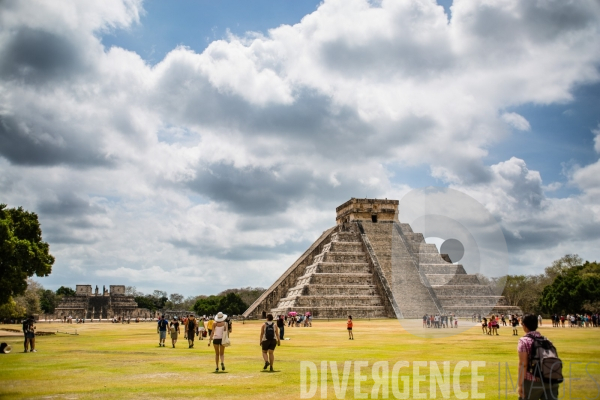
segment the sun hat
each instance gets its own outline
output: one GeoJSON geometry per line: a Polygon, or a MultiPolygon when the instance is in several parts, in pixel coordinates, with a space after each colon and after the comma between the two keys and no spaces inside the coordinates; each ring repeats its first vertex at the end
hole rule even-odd
{"type": "Polygon", "coordinates": [[[227,317],[227,315],[222,313],[223,312],[220,312],[215,316],[214,320],[217,322],[224,322],[227,317]]]}

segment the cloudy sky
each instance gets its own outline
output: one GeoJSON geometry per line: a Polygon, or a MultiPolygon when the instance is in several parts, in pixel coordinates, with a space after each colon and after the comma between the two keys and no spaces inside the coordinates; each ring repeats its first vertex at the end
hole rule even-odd
{"type": "Polygon", "coordinates": [[[56,261],[51,277],[38,280],[47,288],[80,283],[134,285],[145,293],[157,288],[186,295],[215,293],[230,287],[269,286],[335,219],[335,207],[352,197],[400,198],[413,188],[434,185],[455,188],[477,199],[500,222],[508,243],[511,273],[537,273],[565,253],[578,253],[585,259],[600,259],[600,3],[596,0],[437,0],[375,0],[175,2],[123,0],[59,1],[0,1],[0,202],[37,212],[56,261]]]}

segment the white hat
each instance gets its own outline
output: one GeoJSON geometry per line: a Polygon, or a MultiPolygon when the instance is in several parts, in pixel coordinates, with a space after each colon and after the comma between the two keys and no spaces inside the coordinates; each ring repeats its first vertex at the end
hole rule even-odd
{"type": "Polygon", "coordinates": [[[220,312],[215,316],[214,320],[217,322],[224,322],[227,317],[227,315],[222,313],[223,312],[220,312]]]}

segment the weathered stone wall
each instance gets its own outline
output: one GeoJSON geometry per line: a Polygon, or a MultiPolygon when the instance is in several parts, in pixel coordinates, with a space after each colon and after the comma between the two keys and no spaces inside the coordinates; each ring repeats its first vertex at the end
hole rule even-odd
{"type": "Polygon", "coordinates": [[[324,246],[330,243],[332,233],[336,227],[333,227],[323,233],[299,259],[269,288],[242,314],[246,318],[262,318],[274,308],[276,307],[280,299],[284,298],[287,294],[290,288],[296,285],[298,278],[304,274],[307,266],[313,264],[315,258],[322,253],[324,246]]]}

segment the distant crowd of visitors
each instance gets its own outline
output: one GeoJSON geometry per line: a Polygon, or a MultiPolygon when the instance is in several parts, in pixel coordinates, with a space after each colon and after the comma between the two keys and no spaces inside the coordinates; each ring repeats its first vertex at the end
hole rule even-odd
{"type": "Polygon", "coordinates": [[[458,318],[456,318],[455,314],[429,315],[425,314],[422,319],[423,321],[423,327],[428,328],[458,328],[458,318]]]}

